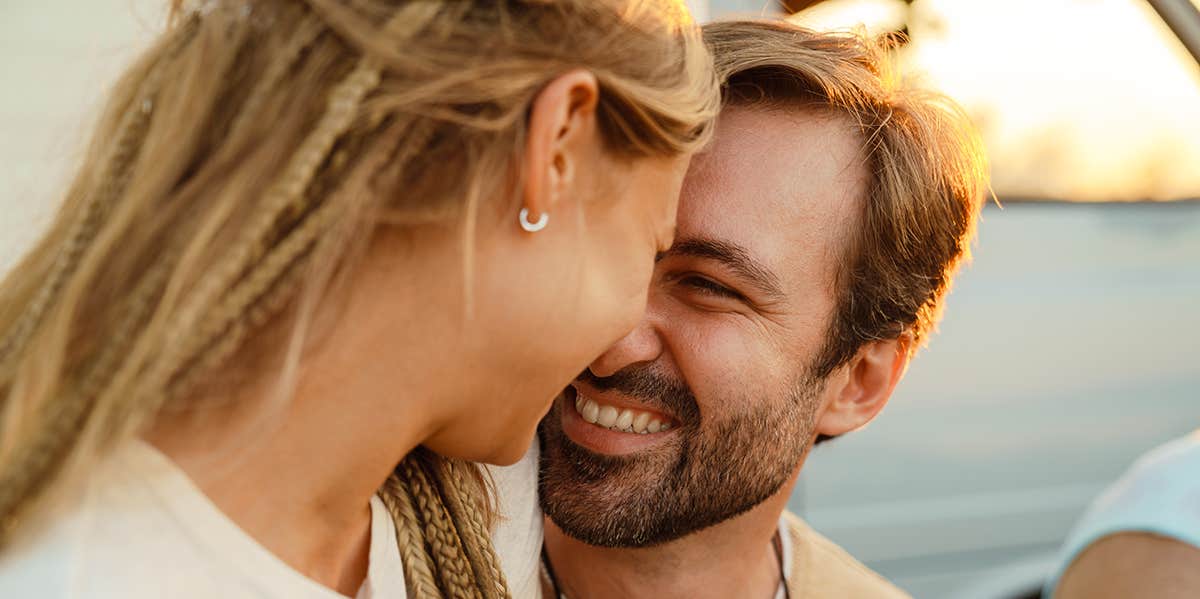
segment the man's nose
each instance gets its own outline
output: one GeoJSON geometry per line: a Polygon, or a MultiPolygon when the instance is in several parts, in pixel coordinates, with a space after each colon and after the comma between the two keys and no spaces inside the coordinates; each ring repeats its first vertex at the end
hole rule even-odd
{"type": "Polygon", "coordinates": [[[648,310],[636,328],[620,339],[590,364],[589,369],[593,375],[603,378],[610,376],[631,365],[652,362],[659,358],[663,350],[663,343],[654,323],[653,314],[648,310]]]}

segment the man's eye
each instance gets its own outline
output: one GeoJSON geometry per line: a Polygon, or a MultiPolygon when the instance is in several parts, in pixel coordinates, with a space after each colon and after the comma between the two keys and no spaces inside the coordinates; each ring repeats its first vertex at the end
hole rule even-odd
{"type": "Polygon", "coordinates": [[[703,277],[693,276],[687,276],[680,279],[681,284],[692,288],[702,293],[712,295],[737,299],[741,296],[730,289],[703,277]]]}

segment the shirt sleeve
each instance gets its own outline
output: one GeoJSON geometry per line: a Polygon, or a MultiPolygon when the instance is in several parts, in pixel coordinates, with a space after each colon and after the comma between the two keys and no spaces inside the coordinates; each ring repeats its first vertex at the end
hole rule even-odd
{"type": "Polygon", "coordinates": [[[1155,534],[1200,547],[1200,431],[1151,451],[1136,462],[1131,469],[1093,503],[1069,535],[1061,551],[1055,572],[1045,587],[1044,597],[1052,597],[1062,575],[1071,564],[1088,546],[1104,537],[1123,532],[1138,532],[1155,534]]]}

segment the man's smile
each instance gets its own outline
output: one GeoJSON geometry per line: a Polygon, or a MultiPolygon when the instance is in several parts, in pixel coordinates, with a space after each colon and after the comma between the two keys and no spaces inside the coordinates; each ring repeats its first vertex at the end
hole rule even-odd
{"type": "Polygon", "coordinates": [[[678,428],[678,422],[673,418],[661,412],[644,408],[613,392],[598,392],[583,384],[577,383],[566,389],[560,397],[561,419],[564,433],[574,442],[596,453],[615,455],[630,454],[658,444],[678,428]]]}

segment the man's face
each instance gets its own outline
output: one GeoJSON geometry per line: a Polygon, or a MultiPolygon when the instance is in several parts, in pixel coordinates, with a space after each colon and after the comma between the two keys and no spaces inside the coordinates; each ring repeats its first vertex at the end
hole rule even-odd
{"type": "Polygon", "coordinates": [[[713,148],[695,158],[684,183],[675,246],[659,258],[653,275],[646,314],[640,326],[607,351],[558,399],[540,430],[543,443],[540,485],[542,508],[564,532],[591,544],[609,546],[646,546],[666,542],[742,513],[779,491],[795,472],[815,437],[815,426],[826,402],[826,381],[813,378],[811,367],[824,344],[835,306],[835,274],[864,191],[865,172],[856,135],[847,119],[811,111],[729,107],[721,115],[713,148]]]}

